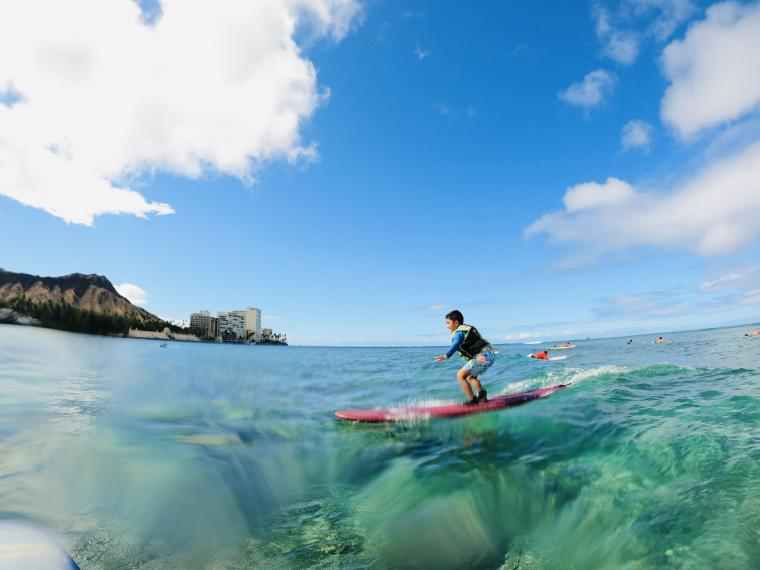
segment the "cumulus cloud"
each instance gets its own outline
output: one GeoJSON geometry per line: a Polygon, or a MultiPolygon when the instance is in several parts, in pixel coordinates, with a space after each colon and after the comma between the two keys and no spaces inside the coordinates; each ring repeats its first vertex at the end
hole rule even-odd
{"type": "Polygon", "coordinates": [[[639,49],[639,41],[637,35],[631,32],[616,32],[607,38],[603,51],[606,56],[620,64],[629,65],[635,61],[638,55],[639,49]]]}
{"type": "Polygon", "coordinates": [[[596,106],[602,103],[603,99],[613,90],[616,82],[616,77],[613,73],[600,69],[588,73],[581,82],[575,83],[559,93],[559,98],[570,104],[588,109],[596,106]]]}
{"type": "Polygon", "coordinates": [[[622,129],[621,136],[621,147],[625,150],[637,148],[648,150],[650,145],[653,128],[650,124],[642,120],[632,120],[625,124],[622,129]]]}
{"type": "Polygon", "coordinates": [[[116,291],[135,305],[140,306],[147,302],[148,296],[146,291],[137,285],[129,283],[123,283],[115,286],[116,291]]]}
{"type": "Polygon", "coordinates": [[[170,205],[148,200],[129,186],[141,174],[162,170],[195,179],[209,172],[235,176],[250,184],[257,169],[271,160],[315,159],[316,147],[301,140],[301,127],[327,95],[318,85],[316,69],[301,51],[294,37],[328,37],[337,42],[347,33],[359,10],[354,0],[223,0],[211,3],[198,0],[163,0],[158,11],[147,19],[133,0],[31,0],[0,7],[0,92],[17,94],[10,106],[5,96],[0,105],[0,193],[74,223],[90,225],[98,214],[119,213],[141,216],[172,213],[170,205]]]}
{"type": "Polygon", "coordinates": [[[580,249],[582,259],[589,262],[604,254],[618,252],[640,246],[671,250],[687,250],[703,255],[730,254],[752,243],[760,234],[760,143],[755,143],[736,154],[719,160],[672,191],[663,193],[640,191],[623,181],[611,177],[603,184],[591,182],[572,187],[565,194],[565,210],[548,213],[529,226],[524,233],[526,237],[543,235],[553,242],[574,245],[580,249]]]}
{"type": "Polygon", "coordinates": [[[590,182],[577,185],[568,189],[563,199],[567,211],[572,212],[606,206],[618,205],[634,197],[635,191],[631,185],[617,178],[609,177],[605,183],[601,184],[594,182],[590,182]]]}
{"type": "Polygon", "coordinates": [[[419,46],[416,46],[414,52],[419,61],[425,60],[428,56],[429,58],[430,52],[427,50],[425,50],[419,46]]]}
{"type": "Polygon", "coordinates": [[[745,6],[730,1],[709,7],[705,19],[691,25],[683,39],[672,42],[665,48],[662,60],[665,74],[670,83],[661,102],[661,114],[663,121],[673,127],[680,136],[688,137],[700,131],[738,118],[756,109],[760,102],[760,2],[745,6]]]}
{"type": "Polygon", "coordinates": [[[610,15],[607,9],[597,5],[594,13],[596,20],[596,35],[603,45],[602,51],[605,56],[623,65],[628,65],[634,62],[638,56],[639,48],[639,38],[636,33],[629,31],[624,31],[616,29],[610,22],[610,15]]]}

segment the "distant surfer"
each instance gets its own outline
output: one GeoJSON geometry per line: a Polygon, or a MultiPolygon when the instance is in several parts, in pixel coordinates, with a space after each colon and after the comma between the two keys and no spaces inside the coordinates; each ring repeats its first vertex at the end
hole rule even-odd
{"type": "Polygon", "coordinates": [[[445,325],[452,334],[452,343],[447,353],[435,357],[435,361],[440,362],[446,360],[458,351],[461,357],[467,363],[457,372],[457,380],[468,399],[464,405],[472,405],[487,402],[487,393],[478,378],[494,363],[496,357],[489,342],[483,338],[474,326],[464,324],[463,314],[456,309],[445,315],[445,325]],[[478,394],[474,395],[473,386],[478,394]]]}
{"type": "Polygon", "coordinates": [[[563,343],[557,344],[554,345],[554,348],[570,348],[574,346],[568,341],[563,343]]]}
{"type": "Polygon", "coordinates": [[[546,360],[549,360],[548,348],[544,350],[530,355],[531,358],[546,360]]]}
{"type": "Polygon", "coordinates": [[[629,345],[631,345],[633,342],[633,340],[631,339],[629,339],[626,344],[629,345]]]}
{"type": "Polygon", "coordinates": [[[747,333],[746,332],[744,336],[753,336],[760,335],[760,330],[759,330],[751,332],[747,333]]]}
{"type": "Polygon", "coordinates": [[[663,338],[665,337],[660,336],[657,340],[653,341],[657,344],[665,344],[666,342],[667,341],[663,338]]]}

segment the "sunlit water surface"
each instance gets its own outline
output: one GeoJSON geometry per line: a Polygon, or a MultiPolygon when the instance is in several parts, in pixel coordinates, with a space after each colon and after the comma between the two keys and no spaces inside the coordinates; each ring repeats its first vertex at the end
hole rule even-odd
{"type": "Polygon", "coordinates": [[[646,344],[647,338],[578,341],[563,362],[541,362],[524,358],[536,346],[502,345],[496,364],[482,379],[492,395],[570,382],[572,387],[547,399],[508,410],[455,419],[377,426],[339,423],[333,416],[335,408],[390,406],[414,402],[461,399],[453,363],[434,364],[435,348],[306,348],[173,343],[162,349],[157,342],[107,338],[0,324],[0,517],[34,522],[55,531],[83,569],[264,568],[468,568],[541,569],[758,568],[760,558],[760,337],[743,338],[746,327],[672,334],[667,345],[646,344]]]}

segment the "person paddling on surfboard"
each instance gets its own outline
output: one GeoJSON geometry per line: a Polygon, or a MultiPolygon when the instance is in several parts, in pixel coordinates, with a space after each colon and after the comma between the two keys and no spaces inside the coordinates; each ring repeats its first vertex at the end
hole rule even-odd
{"type": "Polygon", "coordinates": [[[531,358],[547,360],[549,360],[549,358],[548,349],[543,350],[545,351],[538,352],[531,355],[531,358]]]}
{"type": "Polygon", "coordinates": [[[445,315],[445,325],[452,334],[452,343],[447,353],[435,357],[435,361],[440,362],[446,360],[458,351],[461,357],[467,363],[457,372],[457,380],[468,399],[464,405],[472,405],[487,402],[487,393],[480,382],[479,377],[488,370],[495,360],[496,356],[488,341],[482,337],[474,326],[464,324],[463,316],[461,312],[456,309],[445,315]],[[473,392],[473,386],[478,391],[476,396],[473,392]]]}

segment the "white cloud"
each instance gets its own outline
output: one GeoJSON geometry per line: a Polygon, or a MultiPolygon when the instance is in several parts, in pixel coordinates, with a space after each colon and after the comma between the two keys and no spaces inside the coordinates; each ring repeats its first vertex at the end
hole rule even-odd
{"type": "Polygon", "coordinates": [[[722,289],[726,287],[730,287],[742,278],[742,274],[738,272],[733,272],[719,277],[715,279],[707,280],[701,283],[698,289],[702,292],[707,292],[722,289]]]}
{"type": "Polygon", "coordinates": [[[658,41],[664,41],[675,31],[678,26],[690,18],[694,11],[694,6],[691,0],[622,0],[613,11],[600,4],[595,5],[592,13],[595,21],[596,37],[602,45],[602,55],[622,65],[631,65],[639,55],[641,44],[649,38],[653,38],[658,41]]]}
{"type": "Polygon", "coordinates": [[[617,62],[624,65],[631,65],[636,59],[639,52],[639,41],[638,37],[635,33],[618,31],[606,38],[603,50],[604,55],[617,62]]]}
{"type": "Polygon", "coordinates": [[[590,182],[577,185],[568,189],[563,199],[566,208],[568,212],[572,212],[604,206],[608,206],[620,204],[630,199],[635,195],[635,191],[631,185],[617,178],[611,177],[603,184],[594,182],[590,182]]]}
{"type": "Polygon", "coordinates": [[[196,0],[164,0],[155,23],[146,26],[137,3],[130,0],[32,0],[0,6],[0,86],[12,85],[21,98],[12,105],[0,104],[0,194],[60,217],[69,222],[91,225],[95,217],[106,212],[139,215],[172,213],[170,205],[149,201],[128,186],[130,180],[159,169],[195,179],[208,172],[221,173],[252,183],[256,169],[271,160],[314,159],[316,147],[301,140],[301,127],[326,96],[317,85],[316,68],[302,53],[294,38],[296,33],[341,40],[359,11],[355,0],[222,0],[212,3],[196,0]]]}
{"type": "Polygon", "coordinates": [[[600,5],[596,5],[594,8],[593,13],[596,23],[595,31],[598,38],[602,38],[612,33],[614,29],[610,21],[611,16],[609,11],[604,7],[600,5]]]}
{"type": "Polygon", "coordinates": [[[665,74],[671,84],[666,91],[661,104],[662,120],[674,128],[681,137],[688,137],[700,131],[738,118],[756,109],[760,100],[760,2],[745,7],[731,1],[714,5],[707,10],[705,19],[691,25],[683,39],[670,43],[663,52],[663,63],[665,74]]]}
{"type": "Polygon", "coordinates": [[[602,55],[622,65],[629,65],[635,62],[639,54],[642,43],[651,38],[661,42],[666,40],[677,28],[680,24],[689,19],[696,9],[691,0],[623,0],[617,4],[616,9],[612,11],[600,4],[595,5],[592,13],[595,21],[595,31],[598,39],[602,45],[602,55]]]}
{"type": "Polygon", "coordinates": [[[135,305],[141,306],[147,302],[148,296],[146,291],[137,285],[129,283],[123,283],[115,286],[116,291],[135,305]]]}
{"type": "Polygon", "coordinates": [[[758,282],[758,271],[759,267],[755,265],[747,265],[730,270],[710,279],[703,281],[697,289],[701,292],[707,292],[722,291],[736,288],[747,284],[747,282],[758,282]]]}
{"type": "Polygon", "coordinates": [[[639,52],[639,38],[637,34],[633,32],[620,30],[616,29],[610,21],[610,13],[604,8],[598,5],[593,12],[596,20],[596,33],[597,37],[603,45],[602,51],[605,56],[623,65],[629,65],[635,61],[639,52]]]}
{"type": "Polygon", "coordinates": [[[559,93],[559,98],[570,104],[582,107],[591,108],[601,104],[605,96],[613,91],[616,81],[616,77],[613,73],[603,70],[596,70],[587,74],[581,82],[575,83],[559,93]]]}
{"type": "Polygon", "coordinates": [[[419,46],[417,46],[414,51],[414,52],[418,59],[419,60],[421,61],[429,57],[430,53],[428,50],[424,50],[419,46]]]}
{"type": "Polygon", "coordinates": [[[629,150],[635,148],[649,149],[653,129],[652,125],[642,120],[632,120],[625,124],[622,129],[621,136],[621,145],[624,150],[629,150]]]}
{"type": "Polygon", "coordinates": [[[755,289],[745,293],[739,300],[739,303],[747,305],[750,304],[760,304],[760,289],[755,289]]]}
{"type": "Polygon", "coordinates": [[[749,245],[760,236],[760,142],[730,157],[719,160],[670,193],[642,192],[615,178],[609,178],[605,184],[587,183],[569,189],[565,197],[565,210],[546,214],[524,230],[526,237],[544,235],[554,242],[571,244],[580,248],[582,258],[588,261],[596,260],[600,255],[617,252],[640,246],[664,249],[693,251],[702,255],[729,254],[749,245]]]}

